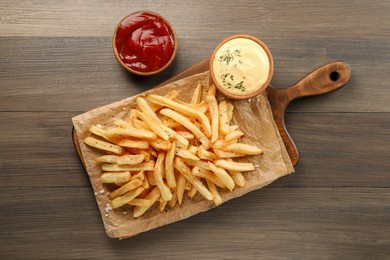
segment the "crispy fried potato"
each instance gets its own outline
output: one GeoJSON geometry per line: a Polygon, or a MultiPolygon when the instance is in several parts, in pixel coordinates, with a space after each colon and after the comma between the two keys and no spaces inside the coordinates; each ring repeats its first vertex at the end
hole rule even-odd
{"type": "Polygon", "coordinates": [[[134,206],[145,207],[147,207],[149,204],[149,200],[145,199],[140,199],[136,198],[132,200],[127,204],[134,206]]]}
{"type": "Polygon", "coordinates": [[[113,188],[115,183],[118,187],[109,192],[112,208],[116,209],[125,205],[133,205],[133,217],[138,218],[157,203],[156,208],[162,213],[167,210],[174,208],[176,204],[188,203],[198,193],[207,200],[213,200],[215,205],[220,205],[223,201],[220,190],[232,190],[236,187],[243,187],[246,181],[242,172],[254,170],[253,163],[233,162],[232,158],[263,153],[260,148],[250,145],[239,143],[240,138],[245,134],[238,130],[238,125],[229,125],[233,117],[234,106],[232,102],[224,99],[216,98],[216,89],[213,83],[209,86],[206,97],[202,100],[202,86],[199,82],[188,103],[177,99],[178,91],[172,91],[163,97],[151,94],[144,97],[140,96],[136,98],[137,107],[132,107],[123,118],[115,118],[111,123],[103,125],[92,125],[89,129],[91,136],[84,139],[86,145],[99,149],[104,154],[97,156],[96,160],[102,169],[101,182],[109,189],[113,188]],[[188,199],[183,198],[186,192],[188,199]]]}
{"type": "Polygon", "coordinates": [[[219,193],[217,188],[214,183],[208,180],[206,180],[206,182],[210,191],[212,194],[214,198],[214,202],[217,207],[219,205],[222,204],[222,199],[219,193]]]}
{"type": "Polygon", "coordinates": [[[175,188],[176,186],[176,180],[174,170],[174,160],[175,154],[176,144],[177,143],[173,142],[170,149],[167,152],[165,159],[165,171],[167,183],[169,188],[175,188]]]}
{"type": "Polygon", "coordinates": [[[113,136],[118,135],[126,137],[134,137],[142,139],[150,140],[154,140],[157,139],[157,135],[156,134],[152,132],[131,127],[124,128],[116,127],[117,128],[113,128],[106,130],[106,134],[108,137],[112,137],[113,136]]]}
{"type": "Polygon", "coordinates": [[[229,152],[233,152],[242,154],[251,155],[258,155],[263,153],[263,151],[259,148],[255,146],[250,145],[241,143],[232,143],[234,144],[229,144],[225,146],[221,147],[221,149],[229,152]]]}
{"type": "Polygon", "coordinates": [[[128,192],[137,188],[142,185],[142,180],[138,179],[134,179],[110,193],[109,198],[112,200],[128,192]]]}
{"type": "Polygon", "coordinates": [[[213,150],[217,157],[221,159],[227,158],[231,158],[242,157],[246,155],[244,154],[240,154],[232,152],[229,152],[217,149],[213,149],[213,150]]]}
{"type": "Polygon", "coordinates": [[[236,130],[236,131],[229,132],[225,137],[225,140],[228,142],[232,142],[230,141],[236,140],[242,137],[243,135],[244,137],[244,133],[240,131],[236,130]]]}
{"type": "Polygon", "coordinates": [[[163,178],[164,165],[165,157],[165,153],[161,152],[160,152],[158,156],[154,170],[154,177],[156,184],[160,191],[161,195],[161,196],[165,201],[169,201],[172,197],[172,194],[170,190],[165,184],[163,178]]]}
{"type": "Polygon", "coordinates": [[[208,103],[209,107],[210,114],[211,120],[211,127],[212,133],[211,142],[214,143],[217,139],[218,141],[220,125],[219,124],[219,111],[217,101],[215,97],[216,96],[210,95],[206,97],[206,102],[208,103]]]}
{"type": "Polygon", "coordinates": [[[227,170],[236,171],[252,171],[256,169],[252,163],[246,163],[229,161],[227,160],[221,159],[216,161],[215,160],[215,165],[219,167],[223,168],[227,170]]]}
{"type": "Polygon", "coordinates": [[[178,179],[177,186],[177,199],[180,207],[182,205],[183,197],[183,196],[185,189],[186,180],[184,176],[182,175],[180,175],[178,179]]]}
{"type": "Polygon", "coordinates": [[[148,161],[150,162],[146,162],[134,165],[128,165],[108,164],[102,164],[101,168],[102,168],[103,171],[111,171],[115,172],[122,171],[153,171],[154,169],[154,161],[148,161]]]}
{"type": "MultiPolygon", "coordinates": [[[[173,90],[169,92],[163,97],[173,100],[176,99],[179,95],[178,91],[177,90],[173,90]]],[[[162,108],[164,106],[156,104],[152,103],[153,104],[150,104],[151,109],[155,112],[162,108]]]]}
{"type": "Polygon", "coordinates": [[[226,101],[221,101],[223,102],[220,102],[218,107],[219,115],[219,126],[220,124],[219,131],[222,136],[223,136],[227,135],[229,132],[229,123],[228,116],[227,105],[226,101]]]}
{"type": "Polygon", "coordinates": [[[104,156],[97,157],[96,160],[97,162],[110,163],[115,163],[119,165],[132,165],[139,164],[143,162],[145,157],[144,155],[125,155],[121,156],[109,155],[102,155],[104,156]]]}
{"type": "Polygon", "coordinates": [[[88,137],[84,139],[84,143],[92,147],[109,152],[113,152],[112,153],[121,155],[122,154],[126,151],[125,150],[124,148],[117,145],[113,144],[103,141],[97,139],[92,137],[88,137]]]}
{"type": "Polygon", "coordinates": [[[180,157],[183,158],[193,160],[200,160],[197,156],[192,153],[191,151],[182,149],[180,148],[176,148],[175,151],[175,155],[180,157]]]}
{"type": "Polygon", "coordinates": [[[193,104],[197,104],[201,102],[202,96],[202,92],[203,88],[200,82],[198,82],[197,87],[196,87],[192,96],[191,101],[190,103],[193,104]]]}
{"type": "Polygon", "coordinates": [[[100,179],[102,183],[110,183],[119,184],[128,182],[130,180],[131,176],[130,172],[126,171],[122,171],[124,172],[106,172],[101,175],[100,179]]]}
{"type": "Polygon", "coordinates": [[[126,204],[138,196],[144,189],[141,187],[138,188],[133,190],[132,190],[123,195],[124,196],[117,197],[111,201],[112,208],[116,209],[126,204]]]}

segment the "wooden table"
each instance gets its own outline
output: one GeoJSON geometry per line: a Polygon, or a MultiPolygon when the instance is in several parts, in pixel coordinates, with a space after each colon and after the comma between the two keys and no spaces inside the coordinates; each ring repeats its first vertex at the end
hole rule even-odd
{"type": "Polygon", "coordinates": [[[42,1],[4,1],[0,2],[0,202],[0,258],[100,258],[104,259],[157,257],[170,258],[341,258],[379,259],[390,257],[390,89],[390,34],[389,27],[390,5],[388,1],[297,1],[42,1]],[[352,79],[346,87],[327,95],[296,101],[289,107],[286,117],[287,126],[300,151],[301,158],[295,173],[281,179],[265,188],[229,202],[208,212],[122,241],[110,239],[106,236],[89,182],[73,146],[71,137],[72,117],[92,108],[110,103],[148,89],[208,57],[219,40],[236,33],[247,33],[261,38],[270,48],[274,56],[275,70],[272,86],[281,88],[289,86],[317,67],[338,58],[351,66],[352,79]],[[134,77],[119,66],[111,51],[111,36],[116,23],[129,12],[143,9],[155,10],[169,19],[176,29],[181,44],[174,65],[160,75],[147,78],[134,77]]]}

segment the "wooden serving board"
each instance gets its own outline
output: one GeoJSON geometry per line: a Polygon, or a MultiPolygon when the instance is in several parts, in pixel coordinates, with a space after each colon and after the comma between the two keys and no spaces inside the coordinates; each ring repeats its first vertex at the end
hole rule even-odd
{"type": "MultiPolygon", "coordinates": [[[[284,119],[284,115],[287,107],[293,100],[304,97],[311,96],[320,95],[334,91],[346,85],[350,81],[351,73],[348,64],[338,61],[333,61],[316,69],[307,75],[302,79],[290,87],[283,89],[277,89],[269,85],[266,91],[272,110],[274,119],[287,150],[293,165],[295,166],[299,160],[299,154],[296,146],[289,134],[285,126],[284,119]]],[[[209,70],[209,63],[211,61],[207,59],[195,65],[194,65],[173,77],[155,87],[159,87],[183,78],[209,70]]],[[[84,164],[81,154],[77,137],[73,130],[73,141],[78,154],[84,164]]]]}

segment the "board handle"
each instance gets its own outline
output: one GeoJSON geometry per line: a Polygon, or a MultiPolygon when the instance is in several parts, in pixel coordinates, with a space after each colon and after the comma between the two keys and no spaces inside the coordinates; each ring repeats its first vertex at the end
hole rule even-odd
{"type": "Polygon", "coordinates": [[[287,107],[293,100],[303,97],[321,95],[334,91],[346,85],[349,81],[351,76],[351,72],[348,64],[340,61],[333,61],[318,68],[310,73],[301,80],[290,87],[283,89],[275,89],[270,86],[267,89],[267,94],[271,105],[274,118],[289,155],[294,166],[298,163],[299,157],[298,151],[295,144],[286,129],[284,121],[284,114],[287,107]]]}

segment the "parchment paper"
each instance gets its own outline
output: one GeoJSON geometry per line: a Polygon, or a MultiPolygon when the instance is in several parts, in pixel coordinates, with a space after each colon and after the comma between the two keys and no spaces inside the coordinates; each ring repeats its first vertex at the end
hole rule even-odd
{"type": "MultiPolygon", "coordinates": [[[[90,126],[98,124],[105,125],[109,124],[116,119],[125,117],[130,109],[136,107],[135,96],[101,107],[97,108],[77,116],[72,119],[78,139],[83,160],[91,183],[108,237],[123,239],[154,228],[187,218],[198,213],[206,211],[211,208],[215,207],[214,202],[205,200],[198,194],[192,199],[185,198],[181,207],[177,206],[160,214],[156,207],[152,208],[141,217],[136,219],[133,218],[131,208],[114,210],[107,213],[106,209],[109,202],[108,195],[108,188],[100,183],[100,177],[102,172],[95,158],[103,154],[96,149],[88,147],[83,143],[83,139],[90,135],[88,130],[90,126]]],[[[253,163],[257,169],[253,172],[243,173],[247,182],[244,188],[237,187],[231,192],[221,192],[221,196],[224,202],[265,186],[277,179],[294,171],[292,164],[280,136],[273,118],[271,109],[265,93],[249,100],[233,101],[235,107],[234,111],[233,124],[238,124],[245,135],[241,142],[256,145],[264,150],[264,154],[256,156],[249,156],[242,159],[233,159],[237,161],[248,161],[253,163]]],[[[207,89],[210,78],[208,72],[203,72],[140,94],[141,95],[152,93],[163,95],[175,88],[180,94],[179,99],[188,101],[199,81],[204,87],[204,93],[207,89]]]]}

